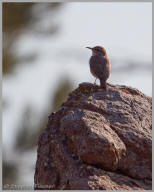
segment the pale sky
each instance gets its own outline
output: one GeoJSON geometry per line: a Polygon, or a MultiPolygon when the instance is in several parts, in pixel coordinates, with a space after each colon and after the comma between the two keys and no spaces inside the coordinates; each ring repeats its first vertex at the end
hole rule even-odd
{"type": "Polygon", "coordinates": [[[145,56],[146,58],[151,57],[152,53],[152,3],[68,3],[68,7],[64,8],[63,22],[64,20],[63,26],[65,34],[63,37],[64,41],[67,45],[72,44],[78,44],[82,46],[89,45],[103,45],[113,53],[114,55],[120,52],[115,48],[125,51],[130,51],[130,53],[135,53],[142,56],[145,56]]]}

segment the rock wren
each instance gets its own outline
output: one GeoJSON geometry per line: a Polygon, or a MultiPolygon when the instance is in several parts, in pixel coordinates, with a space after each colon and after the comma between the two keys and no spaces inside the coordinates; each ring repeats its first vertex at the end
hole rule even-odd
{"type": "Polygon", "coordinates": [[[100,84],[102,88],[106,90],[107,88],[106,82],[110,75],[110,62],[106,52],[105,48],[100,46],[97,46],[92,48],[90,47],[85,47],[92,50],[92,55],[89,61],[90,66],[90,70],[93,76],[96,78],[94,83],[94,85],[98,77],[99,81],[100,79],[100,84]]]}

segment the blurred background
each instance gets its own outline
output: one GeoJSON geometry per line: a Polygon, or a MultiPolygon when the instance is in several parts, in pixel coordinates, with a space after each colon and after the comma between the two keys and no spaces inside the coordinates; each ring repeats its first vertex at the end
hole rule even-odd
{"type": "Polygon", "coordinates": [[[37,152],[37,144],[38,138],[41,133],[46,127],[48,117],[52,111],[57,111],[63,101],[67,99],[68,93],[77,87],[80,82],[94,82],[94,77],[91,75],[88,62],[91,55],[90,50],[84,48],[87,46],[92,46],[101,45],[105,47],[111,61],[112,70],[109,83],[125,85],[131,86],[138,89],[149,96],[152,96],[152,3],[52,3],[3,3],[3,58],[2,62],[3,68],[3,101],[2,131],[3,137],[3,184],[34,185],[34,175],[37,152]]]}

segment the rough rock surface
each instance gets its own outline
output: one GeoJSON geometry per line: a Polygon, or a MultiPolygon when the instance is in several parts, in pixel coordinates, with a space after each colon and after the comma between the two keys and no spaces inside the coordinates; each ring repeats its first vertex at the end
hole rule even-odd
{"type": "Polygon", "coordinates": [[[83,190],[87,189],[92,190],[133,190],[152,189],[152,103],[152,99],[139,91],[130,87],[117,85],[108,84],[108,91],[103,91],[99,86],[88,83],[81,83],[79,87],[70,94],[67,101],[63,103],[59,111],[50,115],[47,127],[39,138],[38,147],[38,152],[35,173],[35,189],[58,189],[83,190]]]}

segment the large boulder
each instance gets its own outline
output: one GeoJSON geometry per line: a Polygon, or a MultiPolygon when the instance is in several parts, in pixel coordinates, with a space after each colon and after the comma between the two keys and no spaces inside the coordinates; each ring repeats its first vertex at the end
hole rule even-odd
{"type": "Polygon", "coordinates": [[[70,93],[67,101],[63,103],[59,111],[50,115],[47,127],[39,138],[37,156],[37,160],[35,172],[35,189],[54,189],[86,190],[84,189],[95,190],[99,189],[106,190],[133,190],[152,189],[152,103],[152,99],[136,89],[125,86],[107,84],[109,85],[107,91],[102,90],[99,86],[88,83],[81,83],[77,89],[70,93]]]}

